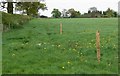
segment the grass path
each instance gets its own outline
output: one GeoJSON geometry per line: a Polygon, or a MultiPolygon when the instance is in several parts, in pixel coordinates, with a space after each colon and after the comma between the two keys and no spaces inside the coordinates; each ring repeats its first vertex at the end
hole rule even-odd
{"type": "Polygon", "coordinates": [[[27,74],[29,73],[34,74],[38,73],[43,74],[45,73],[50,74],[76,74],[74,73],[81,74],[86,74],[84,73],[91,74],[95,73],[98,74],[105,73],[103,74],[117,73],[118,64],[117,59],[118,61],[117,48],[117,41],[118,43],[117,34],[118,33],[117,26],[117,19],[114,18],[110,19],[91,19],[84,18],[80,19],[33,19],[22,28],[20,29],[15,29],[9,32],[7,32],[3,33],[3,73],[12,73],[27,74]],[[97,62],[96,55],[95,34],[98,29],[100,30],[101,44],[101,56],[102,56],[100,65],[97,62]],[[59,33],[59,26],[62,21],[63,27],[63,33],[61,36],[59,33]]]}

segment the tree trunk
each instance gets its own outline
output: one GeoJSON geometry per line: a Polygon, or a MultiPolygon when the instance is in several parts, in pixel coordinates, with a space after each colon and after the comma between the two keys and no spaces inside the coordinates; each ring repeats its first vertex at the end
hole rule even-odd
{"type": "Polygon", "coordinates": [[[8,2],[7,11],[8,13],[13,14],[13,2],[8,2]]]}
{"type": "Polygon", "coordinates": [[[26,10],[27,15],[29,16],[30,14],[28,7],[26,10]]]}

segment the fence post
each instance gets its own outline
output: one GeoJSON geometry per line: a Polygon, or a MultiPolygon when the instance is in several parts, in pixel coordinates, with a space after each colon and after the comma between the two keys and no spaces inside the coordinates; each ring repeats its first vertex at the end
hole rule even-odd
{"type": "Polygon", "coordinates": [[[60,34],[62,34],[62,23],[60,23],[60,34]]]}
{"type": "Polygon", "coordinates": [[[100,33],[97,29],[96,36],[96,43],[97,55],[98,63],[100,63],[100,33]]]}

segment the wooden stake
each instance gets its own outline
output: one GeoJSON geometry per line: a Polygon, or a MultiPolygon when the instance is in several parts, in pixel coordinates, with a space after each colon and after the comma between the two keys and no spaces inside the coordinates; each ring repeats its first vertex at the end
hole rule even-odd
{"type": "Polygon", "coordinates": [[[98,63],[100,63],[100,34],[98,30],[97,29],[96,36],[96,43],[97,55],[98,63]]]}
{"type": "Polygon", "coordinates": [[[62,34],[62,23],[60,23],[60,34],[62,34]]]}

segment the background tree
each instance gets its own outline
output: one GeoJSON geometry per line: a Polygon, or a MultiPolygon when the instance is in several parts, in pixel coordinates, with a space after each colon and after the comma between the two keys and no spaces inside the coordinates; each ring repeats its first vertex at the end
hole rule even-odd
{"type": "Polygon", "coordinates": [[[68,10],[68,13],[71,18],[75,18],[80,17],[81,13],[78,11],[76,11],[72,8],[68,10]]]}
{"type": "Polygon", "coordinates": [[[83,16],[82,14],[83,17],[92,18],[98,18],[102,17],[102,11],[97,10],[97,8],[96,7],[93,7],[89,8],[88,13],[85,13],[83,16]]]}
{"type": "Polygon", "coordinates": [[[7,5],[7,12],[11,14],[13,14],[13,2],[8,2],[7,5]]]}
{"type": "Polygon", "coordinates": [[[2,9],[6,8],[7,9],[7,13],[13,14],[13,10],[14,6],[13,8],[13,3],[17,3],[12,1],[14,0],[4,0],[6,1],[2,1],[0,7],[4,8],[2,9]],[[4,6],[7,4],[7,7],[4,6]]]}
{"type": "Polygon", "coordinates": [[[13,0],[9,0],[4,0],[4,2],[1,2],[1,6],[3,9],[6,8],[8,13],[13,14],[13,7],[14,9],[13,5],[15,4],[15,10],[19,11],[23,11],[23,13],[27,13],[25,14],[35,16],[37,15],[39,10],[42,9],[43,10],[47,9],[46,4],[40,2],[43,1],[45,0],[38,0],[39,2],[19,2],[19,0],[14,0],[15,1],[17,2],[13,2],[13,0]],[[5,7],[6,5],[7,3],[7,7],[5,7]]]}
{"type": "Polygon", "coordinates": [[[97,8],[96,7],[93,7],[89,8],[89,11],[94,12],[98,11],[97,10],[97,8]]]}
{"type": "Polygon", "coordinates": [[[41,8],[43,10],[47,9],[46,5],[44,3],[36,2],[18,2],[16,5],[16,10],[20,11],[24,11],[22,12],[28,14],[26,15],[37,16],[38,14],[38,12],[41,8]]]}
{"type": "Polygon", "coordinates": [[[106,12],[106,15],[109,17],[113,17],[114,15],[113,9],[112,11],[109,7],[106,12]]]}
{"type": "Polygon", "coordinates": [[[98,11],[101,15],[102,15],[102,11],[98,11]]]}
{"type": "Polygon", "coordinates": [[[112,13],[114,14],[114,17],[117,17],[118,16],[117,12],[112,13]]]}
{"type": "Polygon", "coordinates": [[[106,15],[106,13],[107,12],[103,11],[103,15],[106,15]]]}
{"type": "Polygon", "coordinates": [[[88,9],[88,14],[91,13],[90,9],[89,11],[88,9]]]}
{"type": "Polygon", "coordinates": [[[52,12],[51,13],[54,18],[60,18],[61,16],[61,12],[57,9],[54,8],[52,12]]]}
{"type": "Polygon", "coordinates": [[[76,18],[79,18],[81,14],[80,11],[76,11],[76,18]]]}
{"type": "Polygon", "coordinates": [[[75,16],[75,10],[72,8],[68,10],[68,13],[71,18],[74,18],[75,16]]]}
{"type": "Polygon", "coordinates": [[[68,17],[67,9],[63,9],[62,14],[63,19],[64,18],[68,17]]]}

